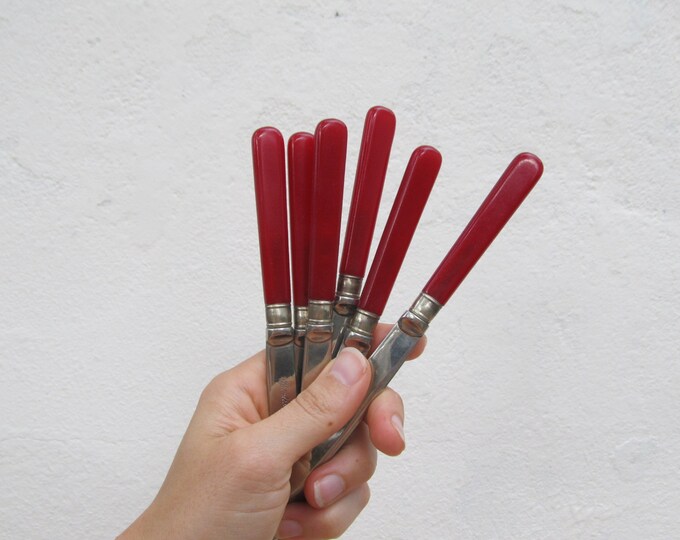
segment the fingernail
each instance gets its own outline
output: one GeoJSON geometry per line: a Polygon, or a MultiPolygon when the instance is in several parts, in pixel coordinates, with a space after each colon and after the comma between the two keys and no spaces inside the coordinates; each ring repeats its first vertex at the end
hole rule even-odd
{"type": "Polygon", "coordinates": [[[314,483],[314,497],[316,502],[319,507],[324,507],[333,502],[345,489],[345,482],[339,475],[331,474],[319,480],[314,483]]]}
{"type": "Polygon", "coordinates": [[[282,539],[289,538],[297,537],[303,535],[303,530],[301,525],[297,521],[291,520],[283,520],[279,525],[277,533],[277,537],[282,539]]]}
{"type": "Polygon", "coordinates": [[[360,352],[352,348],[344,348],[338,355],[334,362],[330,372],[333,376],[343,384],[347,386],[351,386],[357,382],[361,377],[366,369],[366,359],[360,352]]]}
{"type": "Polygon", "coordinates": [[[391,422],[393,426],[400,436],[405,446],[405,436],[402,418],[396,414],[391,417],[391,422]]]}

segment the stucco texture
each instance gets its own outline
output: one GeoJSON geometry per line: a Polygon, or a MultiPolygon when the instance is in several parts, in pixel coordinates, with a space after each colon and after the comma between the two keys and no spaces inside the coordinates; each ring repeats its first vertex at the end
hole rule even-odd
{"type": "Polygon", "coordinates": [[[364,114],[374,104],[389,106],[397,115],[397,129],[376,236],[380,233],[412,148],[429,143],[442,151],[444,164],[383,318],[393,321],[411,302],[514,154],[526,150],[540,155],[545,163],[544,178],[432,325],[426,355],[404,367],[392,383],[405,400],[407,450],[399,459],[380,458],[369,506],[344,537],[349,539],[504,538],[680,538],[680,356],[679,352],[680,252],[680,3],[672,0],[463,2],[255,1],[0,1],[0,536],[7,539],[112,538],[146,506],[159,488],[202,388],[212,377],[264,346],[264,320],[249,139],[256,127],[275,124],[286,136],[334,116],[347,122],[349,133],[345,212],[349,202],[364,114]]]}

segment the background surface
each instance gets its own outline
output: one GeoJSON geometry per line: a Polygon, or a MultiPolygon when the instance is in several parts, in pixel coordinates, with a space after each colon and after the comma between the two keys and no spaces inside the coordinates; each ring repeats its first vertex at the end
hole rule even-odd
{"type": "Polygon", "coordinates": [[[215,375],[263,346],[264,324],[249,139],[259,125],[277,125],[286,136],[332,116],[346,121],[350,132],[345,207],[349,202],[364,114],[375,103],[394,109],[398,127],[377,231],[379,235],[412,148],[423,143],[438,146],[444,157],[443,168],[384,317],[393,321],[411,302],[508,162],[521,150],[533,151],[545,160],[545,177],[434,323],[426,356],[404,368],[393,382],[407,404],[407,451],[398,459],[381,459],[370,504],[345,538],[571,538],[662,539],[680,536],[680,358],[677,333],[680,307],[680,99],[680,4],[671,0],[500,2],[302,2],[147,1],[49,2],[0,0],[0,521],[1,538],[109,538],[122,530],[150,501],[162,481],[202,388],[215,375]]]}

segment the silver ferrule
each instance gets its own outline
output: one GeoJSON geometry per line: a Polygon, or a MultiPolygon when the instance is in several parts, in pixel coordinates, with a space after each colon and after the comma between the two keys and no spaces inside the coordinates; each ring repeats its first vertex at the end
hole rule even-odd
{"type": "Polygon", "coordinates": [[[354,313],[360,297],[363,278],[339,273],[336,291],[336,296],[334,304],[334,309],[338,314],[346,317],[350,316],[354,313]]]}
{"type": "Polygon", "coordinates": [[[364,310],[357,309],[353,317],[347,327],[345,338],[343,343],[344,347],[353,347],[357,349],[365,355],[370,350],[373,334],[376,326],[379,320],[379,316],[364,310]]]}
{"type": "Polygon", "coordinates": [[[294,311],[294,327],[295,341],[298,345],[302,343],[302,339],[306,334],[308,318],[308,310],[307,306],[295,306],[294,311]]]}
{"type": "Polygon", "coordinates": [[[332,333],[332,318],[333,304],[331,301],[309,300],[308,305],[308,313],[306,333],[306,339],[313,342],[318,341],[326,341],[332,333]]]}
{"type": "Polygon", "coordinates": [[[293,340],[294,335],[292,323],[292,312],[290,304],[271,304],[265,306],[267,341],[268,344],[275,347],[289,343],[293,340]]]}
{"type": "Polygon", "coordinates": [[[409,309],[398,321],[399,328],[405,333],[411,336],[420,337],[424,335],[429,325],[439,311],[443,307],[435,299],[425,293],[421,293],[409,309]]]}

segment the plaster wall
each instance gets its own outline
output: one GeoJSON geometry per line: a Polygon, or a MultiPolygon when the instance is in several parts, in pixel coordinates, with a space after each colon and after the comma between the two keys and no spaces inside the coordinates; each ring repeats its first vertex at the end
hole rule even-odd
{"type": "Polygon", "coordinates": [[[334,116],[346,121],[349,131],[347,210],[365,111],[377,103],[394,109],[398,125],[376,234],[380,232],[412,148],[431,143],[445,156],[441,173],[384,316],[392,321],[408,306],[509,161],[520,151],[533,151],[545,160],[545,177],[431,327],[427,354],[404,368],[393,383],[406,402],[407,451],[397,459],[382,458],[372,484],[373,500],[345,538],[572,538],[665,539],[680,536],[680,357],[678,346],[680,291],[680,62],[680,4],[671,0],[463,2],[254,1],[74,2],[0,0],[0,538],[111,538],[149,503],[161,483],[202,388],[215,375],[262,347],[264,325],[249,139],[259,125],[275,124],[286,136],[334,116]]]}

